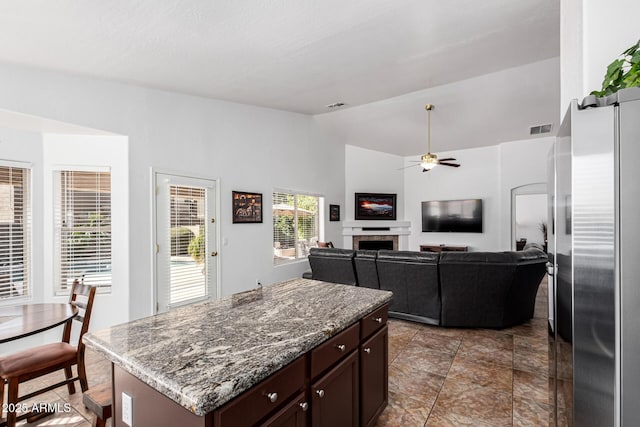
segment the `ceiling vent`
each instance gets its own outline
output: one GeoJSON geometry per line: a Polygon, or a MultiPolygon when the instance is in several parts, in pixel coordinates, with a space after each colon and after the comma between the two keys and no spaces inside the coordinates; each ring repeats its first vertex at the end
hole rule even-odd
{"type": "Polygon", "coordinates": [[[346,103],[342,102],[336,102],[325,106],[328,107],[326,108],[333,109],[342,107],[346,105],[346,103]]]}
{"type": "Polygon", "coordinates": [[[552,129],[552,124],[546,124],[542,125],[534,126],[530,127],[530,135],[537,135],[541,134],[550,133],[552,129]]]}

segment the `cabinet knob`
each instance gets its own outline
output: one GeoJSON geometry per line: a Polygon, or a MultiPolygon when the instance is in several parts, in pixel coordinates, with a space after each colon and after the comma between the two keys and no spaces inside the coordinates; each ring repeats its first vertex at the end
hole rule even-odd
{"type": "Polygon", "coordinates": [[[382,324],[382,319],[381,317],[377,317],[373,319],[375,322],[380,324],[381,322],[382,324]]]}
{"type": "Polygon", "coordinates": [[[323,398],[325,394],[324,390],[320,389],[322,390],[316,390],[316,394],[321,398],[323,398]]]}
{"type": "Polygon", "coordinates": [[[370,354],[371,350],[370,348],[364,348],[363,351],[368,354],[370,354]]]}
{"type": "Polygon", "coordinates": [[[273,393],[269,393],[268,392],[267,397],[271,403],[275,403],[276,402],[278,398],[278,394],[274,392],[273,393]]]}
{"type": "Polygon", "coordinates": [[[346,346],[343,344],[339,344],[341,345],[337,345],[337,349],[341,352],[344,352],[346,350],[346,346]]]}
{"type": "Polygon", "coordinates": [[[301,409],[303,412],[307,411],[309,406],[307,402],[301,402],[303,403],[299,403],[299,405],[301,409]]]}

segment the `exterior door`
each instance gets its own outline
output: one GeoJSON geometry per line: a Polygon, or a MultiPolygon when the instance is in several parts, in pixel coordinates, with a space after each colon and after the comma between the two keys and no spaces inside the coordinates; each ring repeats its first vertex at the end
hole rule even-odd
{"type": "Polygon", "coordinates": [[[155,220],[156,254],[155,272],[156,282],[156,312],[163,312],[175,307],[219,296],[217,280],[219,264],[217,254],[217,224],[215,216],[216,208],[216,180],[211,180],[156,173],[155,177],[156,187],[155,220]]]}

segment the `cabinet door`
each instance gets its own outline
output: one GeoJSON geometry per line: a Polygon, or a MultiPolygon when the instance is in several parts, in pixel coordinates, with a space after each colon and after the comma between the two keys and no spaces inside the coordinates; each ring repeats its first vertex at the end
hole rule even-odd
{"type": "Polygon", "coordinates": [[[279,411],[273,416],[260,426],[265,427],[305,427],[307,424],[307,411],[309,406],[305,397],[304,393],[300,393],[294,400],[279,411]]]}
{"type": "Polygon", "coordinates": [[[375,425],[376,420],[386,406],[388,401],[388,328],[385,324],[383,328],[360,346],[360,383],[361,403],[360,410],[361,425],[366,427],[375,425]]]}
{"type": "Polygon", "coordinates": [[[344,360],[313,384],[311,389],[312,397],[311,410],[313,427],[358,427],[359,411],[358,351],[354,351],[344,360]]]}

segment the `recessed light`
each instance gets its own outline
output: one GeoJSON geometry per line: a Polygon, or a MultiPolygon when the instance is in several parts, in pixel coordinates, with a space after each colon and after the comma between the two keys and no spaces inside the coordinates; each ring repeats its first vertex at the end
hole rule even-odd
{"type": "Polygon", "coordinates": [[[347,105],[346,103],[342,102],[337,102],[327,105],[326,106],[326,107],[331,109],[343,107],[343,106],[347,105]]]}

